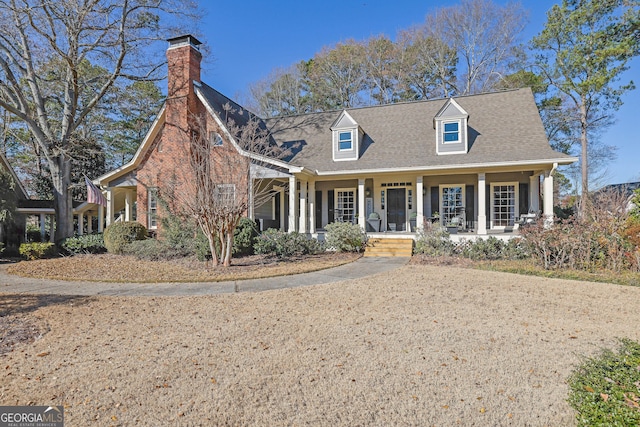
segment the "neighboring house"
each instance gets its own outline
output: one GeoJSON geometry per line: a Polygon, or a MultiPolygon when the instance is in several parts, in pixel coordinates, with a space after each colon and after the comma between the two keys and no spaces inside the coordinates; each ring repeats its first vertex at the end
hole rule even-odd
{"type": "Polygon", "coordinates": [[[188,35],[168,40],[168,98],[131,162],[96,179],[107,195],[106,225],[119,218],[139,221],[151,229],[157,228],[158,192],[168,180],[186,182],[191,178],[177,172],[188,161],[185,154],[194,133],[193,114],[204,115],[208,134],[214,149],[224,153],[234,165],[240,158],[251,164],[250,181],[242,170],[225,182],[237,195],[246,195],[248,203],[247,215],[259,221],[263,228],[271,227],[313,235],[321,234],[328,223],[341,220],[356,223],[370,232],[411,234],[412,218],[419,228],[428,220],[456,224],[479,235],[516,229],[521,215],[540,212],[550,219],[553,214],[553,172],[558,165],[570,164],[578,159],[551,150],[531,90],[523,89],[445,99],[394,104],[260,120],[240,106],[200,80],[200,41],[188,35]],[[237,133],[228,128],[229,119],[241,126],[254,118],[270,135],[270,142],[286,149],[286,157],[279,159],[264,157],[240,147],[237,133]],[[252,202],[257,178],[273,194],[268,202],[258,206],[252,202]],[[381,221],[370,229],[367,219],[371,213],[377,213],[381,221]]]}
{"type": "Polygon", "coordinates": [[[616,193],[622,195],[626,200],[626,208],[628,211],[632,210],[635,206],[632,201],[635,191],[640,189],[640,182],[630,182],[628,183],[612,184],[605,186],[598,190],[595,194],[594,200],[597,204],[598,198],[609,193],[616,193]]]}
{"type": "MultiPolygon", "coordinates": [[[[0,243],[2,243],[8,247],[13,246],[17,247],[21,241],[24,234],[24,219],[16,212],[13,214],[17,216],[10,221],[0,221],[0,243]]],[[[3,153],[0,153],[0,171],[7,173],[12,179],[15,185],[13,192],[16,209],[20,203],[28,199],[28,194],[26,190],[23,186],[20,180],[6,158],[3,153]]]]}

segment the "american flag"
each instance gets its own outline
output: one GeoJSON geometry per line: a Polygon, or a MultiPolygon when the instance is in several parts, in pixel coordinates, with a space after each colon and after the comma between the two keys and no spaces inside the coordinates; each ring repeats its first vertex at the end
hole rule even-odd
{"type": "Polygon", "coordinates": [[[87,202],[105,206],[107,206],[106,200],[104,196],[100,190],[85,176],[85,181],[87,188],[87,202]]]}

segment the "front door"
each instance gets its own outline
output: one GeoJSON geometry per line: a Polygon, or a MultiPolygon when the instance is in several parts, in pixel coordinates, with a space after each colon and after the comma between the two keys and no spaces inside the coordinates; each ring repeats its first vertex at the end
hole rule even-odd
{"type": "Polygon", "coordinates": [[[406,190],[403,188],[396,189],[386,189],[387,203],[387,231],[404,231],[406,227],[406,190]]]}

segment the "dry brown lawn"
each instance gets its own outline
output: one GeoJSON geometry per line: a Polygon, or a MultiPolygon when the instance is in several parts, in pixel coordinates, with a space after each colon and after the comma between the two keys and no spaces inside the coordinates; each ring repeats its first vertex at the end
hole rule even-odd
{"type": "Polygon", "coordinates": [[[135,257],[106,254],[98,255],[80,255],[69,257],[20,262],[7,268],[7,272],[19,276],[63,280],[140,283],[175,282],[203,282],[251,279],[290,275],[320,270],[352,262],[362,255],[354,253],[325,253],[284,260],[272,257],[258,255],[234,258],[231,267],[212,267],[211,263],[197,261],[193,258],[180,258],[170,261],[154,261],[140,260],[135,257]]]}
{"type": "Polygon", "coordinates": [[[583,355],[592,355],[603,347],[614,348],[617,336],[640,340],[640,288],[516,275],[435,265],[407,265],[397,270],[362,279],[294,289],[200,297],[81,297],[1,295],[0,315],[5,319],[22,319],[42,334],[32,342],[19,341],[0,357],[0,401],[3,405],[64,404],[67,426],[229,425],[234,426],[431,426],[564,426],[574,424],[574,415],[567,403],[567,377],[583,355]]]}

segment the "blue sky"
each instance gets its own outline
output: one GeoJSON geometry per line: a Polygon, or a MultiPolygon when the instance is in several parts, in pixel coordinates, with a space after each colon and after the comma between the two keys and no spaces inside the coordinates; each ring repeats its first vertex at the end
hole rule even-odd
{"type": "MultiPolygon", "coordinates": [[[[363,40],[373,35],[384,34],[394,39],[398,31],[422,23],[429,12],[439,7],[457,4],[457,1],[399,0],[392,2],[385,0],[280,0],[270,1],[258,0],[226,1],[217,0],[201,2],[206,14],[202,22],[201,41],[208,46],[209,56],[204,59],[202,80],[231,98],[241,100],[247,92],[250,84],[264,78],[274,69],[287,67],[296,62],[309,59],[324,46],[330,46],[347,39],[363,40]]],[[[619,183],[640,179],[640,140],[630,123],[637,121],[635,112],[640,111],[640,59],[636,57],[623,81],[633,80],[639,88],[625,95],[623,108],[616,112],[616,123],[601,137],[604,143],[618,147],[616,160],[610,165],[606,183],[619,183]]],[[[529,13],[529,22],[521,39],[524,43],[541,31],[546,20],[546,11],[560,0],[523,0],[522,5],[529,13]]],[[[493,0],[499,4],[506,4],[504,0],[493,0]]]]}

